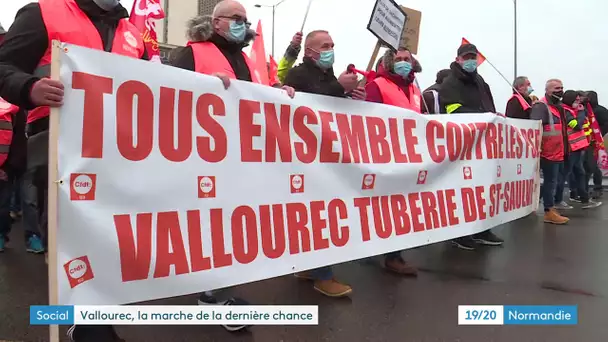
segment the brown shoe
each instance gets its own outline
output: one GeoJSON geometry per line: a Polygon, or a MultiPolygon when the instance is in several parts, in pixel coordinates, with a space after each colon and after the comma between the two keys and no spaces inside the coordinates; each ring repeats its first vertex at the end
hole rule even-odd
{"type": "Polygon", "coordinates": [[[561,225],[566,224],[569,220],[568,218],[560,215],[555,208],[551,208],[549,211],[545,212],[544,218],[544,222],[554,224],[561,225]]]}
{"type": "Polygon", "coordinates": [[[294,274],[295,277],[299,279],[306,280],[315,280],[315,279],[311,274],[309,271],[302,271],[304,272],[299,272],[294,274]]]}
{"type": "Polygon", "coordinates": [[[348,295],[352,293],[352,289],[349,285],[343,284],[333,279],[329,280],[316,280],[314,283],[314,289],[323,294],[330,297],[343,297],[348,295]]]}
{"type": "Polygon", "coordinates": [[[416,277],[417,275],[417,269],[413,266],[409,264],[401,258],[386,259],[385,264],[386,269],[389,271],[400,275],[416,277]]]}

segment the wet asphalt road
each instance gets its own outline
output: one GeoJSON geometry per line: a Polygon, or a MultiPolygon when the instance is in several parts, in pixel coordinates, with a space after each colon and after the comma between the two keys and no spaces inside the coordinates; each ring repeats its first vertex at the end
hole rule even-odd
{"type": "MultiPolygon", "coordinates": [[[[324,297],[313,290],[311,284],[288,276],[241,286],[233,289],[231,294],[243,297],[256,304],[298,304],[319,305],[319,327],[253,327],[249,332],[232,334],[216,326],[137,326],[117,328],[119,334],[129,342],[182,341],[264,342],[295,341],[380,341],[399,342],[403,341],[530,342],[592,342],[606,341],[608,334],[608,271],[608,226],[608,204],[592,211],[575,210],[568,213],[571,220],[568,226],[544,226],[540,216],[530,216],[494,230],[506,240],[504,247],[490,247],[471,252],[462,251],[443,243],[404,252],[404,256],[423,270],[417,279],[400,278],[380,269],[380,258],[357,261],[337,266],[336,273],[338,278],[353,285],[354,291],[351,299],[333,299],[324,297]],[[579,305],[579,322],[577,326],[554,327],[490,326],[457,326],[457,308],[458,304],[565,305],[579,305]]],[[[29,305],[47,303],[47,278],[43,257],[25,253],[22,242],[20,225],[15,225],[10,248],[0,255],[0,341],[48,341],[47,327],[29,327],[29,305]]],[[[196,303],[196,294],[152,302],[156,304],[187,305],[196,303]]]]}

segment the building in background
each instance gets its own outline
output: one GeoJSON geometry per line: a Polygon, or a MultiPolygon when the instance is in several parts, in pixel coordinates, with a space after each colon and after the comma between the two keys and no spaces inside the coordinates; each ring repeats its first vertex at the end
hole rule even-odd
{"type": "Polygon", "coordinates": [[[165,19],[157,22],[156,27],[158,37],[160,45],[160,53],[161,59],[165,64],[169,61],[171,51],[177,47],[186,45],[187,39],[185,35],[186,31],[186,25],[187,21],[196,15],[211,15],[214,8],[221,0],[160,0],[165,13],[165,19]]]}

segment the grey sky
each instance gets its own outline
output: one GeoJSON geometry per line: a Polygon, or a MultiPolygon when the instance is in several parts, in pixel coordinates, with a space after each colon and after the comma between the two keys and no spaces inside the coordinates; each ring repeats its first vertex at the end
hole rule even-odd
{"type": "MultiPolygon", "coordinates": [[[[608,2],[597,0],[580,0],[576,2],[561,0],[518,0],[519,40],[519,74],[530,77],[536,96],[544,95],[544,82],[550,78],[562,78],[567,89],[598,90],[601,102],[608,102],[604,96],[608,96],[608,67],[604,66],[604,52],[608,52],[608,28],[604,19],[608,9],[608,2]]],[[[467,37],[511,82],[513,75],[513,0],[472,0],[464,1],[442,0],[396,0],[399,4],[422,11],[421,33],[418,58],[424,70],[419,76],[420,85],[425,88],[433,83],[437,71],[448,66],[454,58],[462,37],[467,37]]],[[[376,41],[374,37],[366,28],[375,0],[314,0],[305,28],[305,32],[315,29],[327,29],[336,43],[336,72],[345,68],[350,62],[362,69],[367,65],[376,41]]],[[[276,9],[275,53],[281,56],[293,34],[300,29],[308,0],[287,0],[276,9]]],[[[264,34],[267,53],[271,52],[272,12],[270,8],[255,8],[254,3],[271,4],[278,2],[270,0],[243,0],[250,21],[255,25],[260,18],[264,25],[264,34]]],[[[491,86],[498,110],[504,112],[505,104],[511,93],[509,85],[485,62],[480,68],[480,73],[491,86]]],[[[30,0],[0,0],[0,21],[7,30],[17,10],[30,0]]],[[[121,0],[122,4],[130,11],[133,0],[121,0]]]]}

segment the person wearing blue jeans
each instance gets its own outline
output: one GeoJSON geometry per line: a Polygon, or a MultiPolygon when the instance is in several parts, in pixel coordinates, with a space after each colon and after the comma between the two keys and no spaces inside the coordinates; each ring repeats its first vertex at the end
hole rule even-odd
{"type": "Polygon", "coordinates": [[[585,171],[583,164],[586,152],[583,150],[572,152],[569,159],[570,169],[571,169],[568,178],[568,182],[570,190],[570,200],[574,202],[578,202],[582,203],[582,209],[588,209],[597,207],[601,205],[601,202],[597,202],[591,199],[588,190],[588,184],[585,171]]]}
{"type": "Polygon", "coordinates": [[[10,214],[11,185],[6,170],[0,169],[0,252],[4,251],[6,242],[8,242],[8,235],[10,232],[11,226],[12,224],[10,214]]]}
{"type": "MultiPolygon", "coordinates": [[[[544,219],[545,222],[555,224],[563,224],[568,223],[569,219],[560,215],[555,209],[554,205],[556,200],[559,199],[556,192],[558,189],[558,180],[564,168],[564,163],[549,160],[541,157],[540,161],[540,165],[543,175],[543,183],[541,187],[541,192],[543,200],[545,214],[544,219]]],[[[562,191],[563,193],[563,186],[562,191]]]]}
{"type": "Polygon", "coordinates": [[[35,253],[44,253],[46,246],[40,238],[46,238],[46,235],[41,234],[40,219],[41,213],[38,207],[38,198],[39,194],[37,188],[34,184],[34,172],[31,170],[27,170],[23,176],[21,184],[22,222],[24,230],[26,242],[26,248],[28,252],[35,253]]]}

